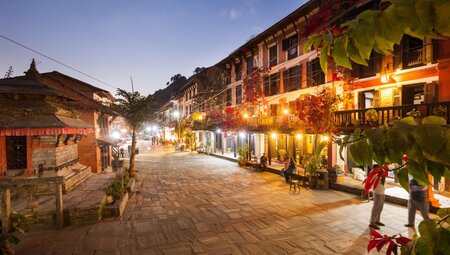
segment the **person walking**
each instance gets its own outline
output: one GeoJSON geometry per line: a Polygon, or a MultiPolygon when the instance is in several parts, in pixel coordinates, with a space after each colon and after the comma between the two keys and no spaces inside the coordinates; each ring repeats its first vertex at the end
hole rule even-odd
{"type": "Polygon", "coordinates": [[[405,227],[409,227],[414,228],[415,219],[416,211],[419,210],[424,220],[429,220],[428,212],[429,214],[429,206],[427,198],[427,192],[428,186],[423,186],[418,183],[415,179],[411,179],[409,184],[410,190],[410,196],[408,202],[408,224],[405,224],[405,227]]]}
{"type": "MultiPolygon", "coordinates": [[[[379,226],[386,226],[380,220],[381,212],[382,212],[385,200],[385,177],[382,177],[376,188],[373,191],[374,196],[373,199],[373,205],[371,214],[369,227],[376,230],[380,229],[379,226]]],[[[374,164],[373,169],[375,169],[379,165],[375,165],[374,164]]]]}

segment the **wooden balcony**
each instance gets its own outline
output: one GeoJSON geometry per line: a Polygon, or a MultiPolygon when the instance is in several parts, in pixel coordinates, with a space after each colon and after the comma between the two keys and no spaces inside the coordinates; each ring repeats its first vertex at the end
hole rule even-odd
{"type": "Polygon", "coordinates": [[[434,103],[396,106],[388,107],[384,107],[343,111],[336,111],[334,114],[335,127],[336,126],[338,130],[351,130],[358,127],[365,128],[363,127],[377,126],[387,124],[394,120],[409,116],[407,114],[414,109],[420,113],[422,117],[433,115],[438,111],[440,111],[449,123],[450,117],[450,102],[438,102],[434,103]],[[378,120],[370,124],[367,118],[366,111],[373,109],[377,112],[378,120]]]}

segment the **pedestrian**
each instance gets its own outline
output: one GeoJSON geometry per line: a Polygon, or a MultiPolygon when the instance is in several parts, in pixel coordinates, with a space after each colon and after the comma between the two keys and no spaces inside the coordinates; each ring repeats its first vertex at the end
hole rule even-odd
{"type": "MultiPolygon", "coordinates": [[[[385,177],[382,177],[376,188],[373,191],[373,205],[371,214],[369,227],[373,229],[380,229],[379,226],[386,226],[380,220],[381,213],[383,209],[383,207],[385,200],[385,177]]],[[[372,169],[379,167],[376,163],[372,169]]]]}
{"type": "Polygon", "coordinates": [[[260,158],[260,167],[261,171],[265,171],[267,166],[267,160],[268,160],[265,153],[264,152],[260,158]]]}
{"type": "Polygon", "coordinates": [[[418,183],[415,179],[411,179],[409,183],[410,191],[410,196],[408,202],[408,224],[405,224],[405,227],[410,227],[414,228],[416,210],[419,210],[424,220],[428,220],[429,206],[427,198],[427,192],[428,186],[423,186],[418,183]]]}
{"type": "Polygon", "coordinates": [[[296,169],[296,165],[295,161],[293,157],[292,156],[289,160],[288,166],[287,167],[284,171],[284,175],[286,183],[290,183],[289,182],[291,179],[293,174],[295,173],[296,169]]]}

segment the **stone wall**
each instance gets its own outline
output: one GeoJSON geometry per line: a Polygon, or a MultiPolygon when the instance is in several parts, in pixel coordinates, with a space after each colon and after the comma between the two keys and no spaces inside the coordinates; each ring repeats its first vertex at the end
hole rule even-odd
{"type": "Polygon", "coordinates": [[[32,154],[33,168],[38,169],[39,164],[44,164],[45,169],[55,169],[65,164],[73,161],[78,159],[78,149],[77,144],[72,144],[56,147],[46,147],[40,148],[40,147],[32,149],[32,154]]]}

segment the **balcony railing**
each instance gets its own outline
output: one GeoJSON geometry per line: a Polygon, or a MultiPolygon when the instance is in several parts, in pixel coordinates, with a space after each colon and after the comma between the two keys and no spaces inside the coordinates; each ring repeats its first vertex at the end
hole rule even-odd
{"type": "Polygon", "coordinates": [[[438,111],[444,116],[449,124],[450,116],[450,102],[437,102],[435,103],[422,104],[412,105],[407,105],[388,107],[384,107],[365,109],[360,109],[344,111],[338,111],[334,113],[334,118],[335,124],[338,128],[342,128],[359,126],[376,126],[390,123],[391,122],[396,119],[406,117],[408,113],[412,111],[413,109],[421,113],[421,117],[429,116],[434,114],[438,111]],[[366,111],[373,109],[377,112],[378,118],[370,124],[369,120],[366,117],[366,111]]]}

